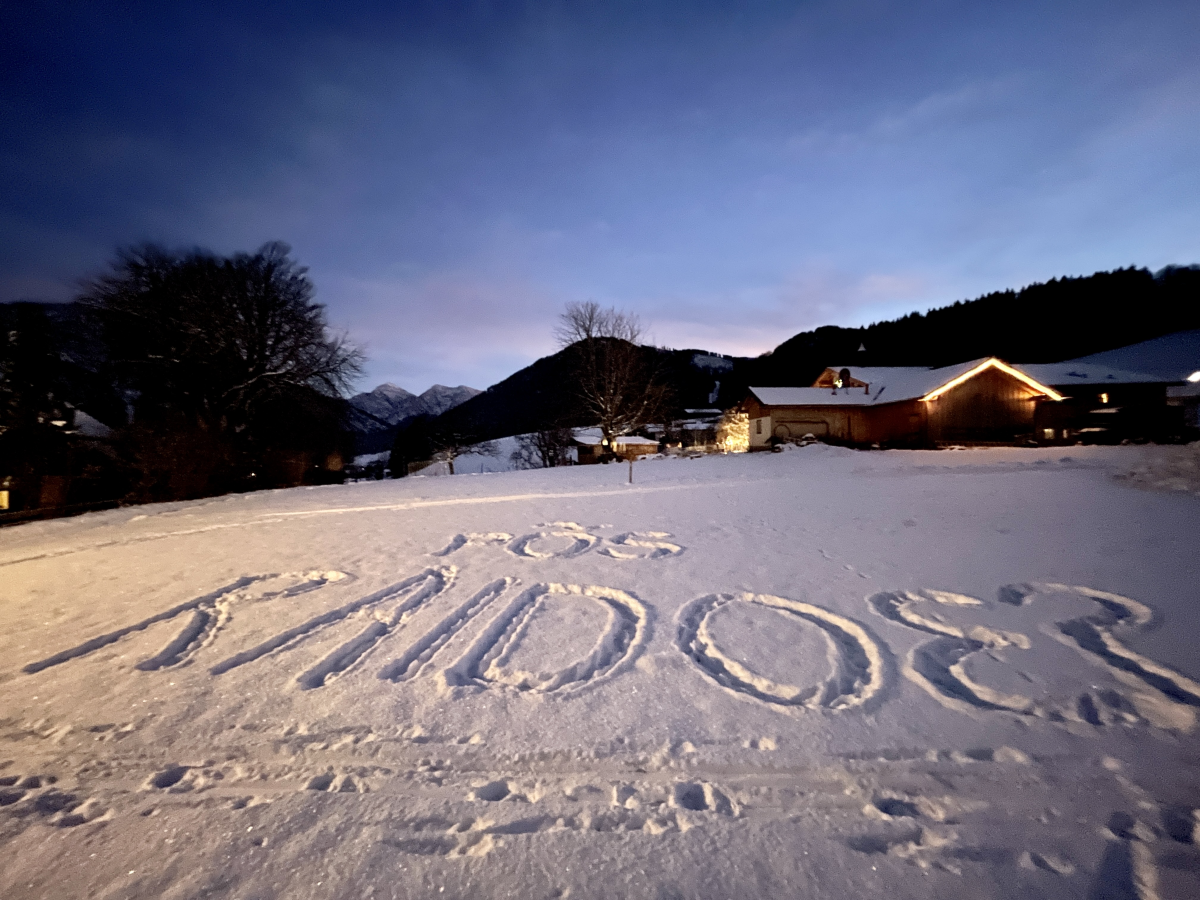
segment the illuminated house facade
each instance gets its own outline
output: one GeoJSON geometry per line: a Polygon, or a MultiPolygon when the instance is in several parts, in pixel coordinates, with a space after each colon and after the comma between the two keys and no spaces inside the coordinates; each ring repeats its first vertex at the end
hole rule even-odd
{"type": "Polygon", "coordinates": [[[849,445],[870,446],[934,447],[955,444],[1010,444],[1061,436],[1060,420],[1053,408],[1065,399],[1063,394],[1020,369],[993,357],[936,369],[908,367],[830,367],[810,387],[752,388],[742,407],[749,417],[750,449],[766,449],[775,444],[797,440],[809,434],[822,441],[849,445]]]}

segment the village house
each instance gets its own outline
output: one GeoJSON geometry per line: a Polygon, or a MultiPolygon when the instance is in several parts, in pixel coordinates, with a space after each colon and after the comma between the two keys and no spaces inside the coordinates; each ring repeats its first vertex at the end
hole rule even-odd
{"type": "Polygon", "coordinates": [[[1063,394],[998,359],[989,358],[936,369],[913,367],[829,367],[808,387],[751,388],[743,407],[749,418],[750,449],[761,449],[813,435],[818,440],[841,444],[922,447],[956,444],[1002,444],[1033,438],[1045,413],[1038,413],[1041,405],[1062,402],[1063,394]]]}
{"type": "Polygon", "coordinates": [[[1182,411],[1171,405],[1166,378],[1077,361],[1051,364],[1010,365],[994,357],[935,369],[915,367],[829,367],[808,387],[752,388],[743,406],[750,419],[750,449],[765,449],[777,443],[798,440],[810,434],[818,440],[860,446],[934,447],[961,444],[1057,443],[1133,439],[1168,440],[1178,438],[1185,426],[1182,411]]]}

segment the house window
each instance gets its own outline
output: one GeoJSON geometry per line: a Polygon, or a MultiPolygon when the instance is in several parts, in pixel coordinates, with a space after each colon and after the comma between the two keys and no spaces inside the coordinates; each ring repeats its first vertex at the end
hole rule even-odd
{"type": "Polygon", "coordinates": [[[756,434],[762,435],[762,419],[756,419],[756,434]]]}
{"type": "Polygon", "coordinates": [[[1045,439],[1050,440],[1054,439],[1055,435],[1055,430],[1052,428],[1043,429],[1043,434],[1045,439]]]}
{"type": "Polygon", "coordinates": [[[1107,404],[1109,401],[1109,396],[1106,392],[1100,394],[1099,399],[1102,404],[1107,404]]]}

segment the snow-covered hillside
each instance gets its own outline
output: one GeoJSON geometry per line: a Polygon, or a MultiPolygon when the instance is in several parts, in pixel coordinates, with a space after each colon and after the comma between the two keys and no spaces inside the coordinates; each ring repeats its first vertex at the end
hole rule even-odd
{"type": "Polygon", "coordinates": [[[1191,897],[1200,895],[1200,656],[1194,636],[1200,632],[1200,496],[1134,487],[1147,453],[1139,447],[865,453],[815,446],[783,453],[648,461],[624,464],[305,488],[105,512],[0,531],[0,897],[532,898],[1191,897]]]}

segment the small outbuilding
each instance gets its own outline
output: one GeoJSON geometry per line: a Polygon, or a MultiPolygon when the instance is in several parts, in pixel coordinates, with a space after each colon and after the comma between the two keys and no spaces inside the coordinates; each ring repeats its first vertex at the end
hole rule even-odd
{"type": "Polygon", "coordinates": [[[614,439],[614,454],[620,458],[627,460],[657,453],[659,449],[659,444],[657,440],[637,435],[626,435],[614,439]]]}
{"type": "Polygon", "coordinates": [[[658,440],[637,435],[623,435],[613,439],[611,448],[605,444],[600,428],[583,428],[575,430],[573,442],[579,464],[594,464],[614,457],[627,460],[658,452],[659,446],[658,440]]]}

